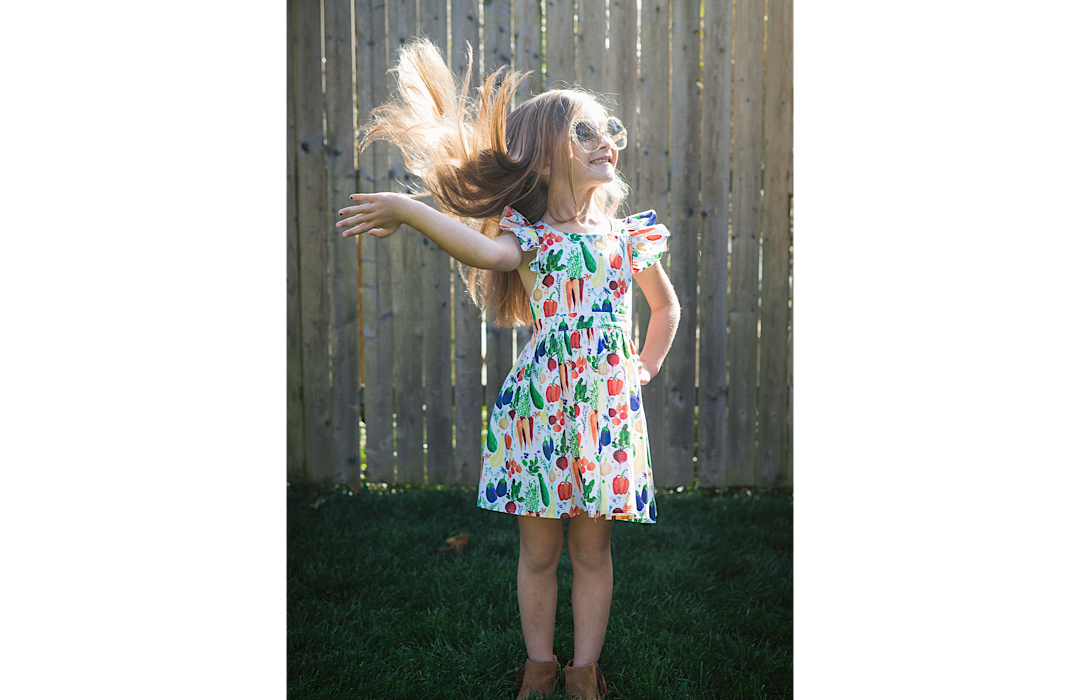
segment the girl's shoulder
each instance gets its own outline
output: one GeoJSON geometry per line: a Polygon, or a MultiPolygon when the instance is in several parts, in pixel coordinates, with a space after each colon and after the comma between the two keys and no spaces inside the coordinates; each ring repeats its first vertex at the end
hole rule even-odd
{"type": "Polygon", "coordinates": [[[540,246],[542,227],[529,223],[522,214],[508,205],[504,210],[499,223],[500,230],[514,233],[517,237],[523,251],[529,251],[540,246]]]}
{"type": "Polygon", "coordinates": [[[638,231],[645,228],[655,226],[657,217],[655,210],[651,209],[640,212],[631,215],[622,220],[625,226],[631,231],[638,231]]]}

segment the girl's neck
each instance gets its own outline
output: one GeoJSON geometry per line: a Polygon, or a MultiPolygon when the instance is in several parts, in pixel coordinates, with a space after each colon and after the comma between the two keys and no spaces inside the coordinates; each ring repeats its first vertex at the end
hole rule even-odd
{"type": "Polygon", "coordinates": [[[563,221],[559,220],[548,211],[540,219],[559,231],[570,233],[591,233],[599,229],[606,231],[611,227],[608,218],[598,211],[592,209],[584,215],[563,221]]]}
{"type": "Polygon", "coordinates": [[[572,199],[548,207],[540,219],[559,230],[571,233],[580,233],[589,232],[601,227],[605,228],[610,226],[608,219],[593,202],[593,192],[591,191],[584,195],[579,195],[578,200],[581,204],[576,208],[576,212],[571,218],[563,219],[558,215],[564,216],[568,212],[575,212],[575,207],[572,199]]]}

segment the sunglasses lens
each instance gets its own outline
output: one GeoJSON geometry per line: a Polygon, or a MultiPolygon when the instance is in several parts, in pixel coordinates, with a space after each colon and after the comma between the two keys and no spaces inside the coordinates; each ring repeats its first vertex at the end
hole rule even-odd
{"type": "Polygon", "coordinates": [[[614,117],[610,117],[607,123],[607,130],[609,135],[614,143],[616,150],[621,150],[625,148],[627,144],[627,133],[621,121],[614,117]]]}
{"type": "Polygon", "coordinates": [[[599,133],[595,125],[587,121],[579,121],[575,124],[574,135],[576,140],[582,148],[590,151],[598,148],[600,137],[599,133]]]}

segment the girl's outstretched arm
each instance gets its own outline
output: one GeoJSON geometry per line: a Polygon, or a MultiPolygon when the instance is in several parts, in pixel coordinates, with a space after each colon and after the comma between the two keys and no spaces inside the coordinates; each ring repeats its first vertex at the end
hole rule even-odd
{"type": "Polygon", "coordinates": [[[391,236],[403,222],[424,234],[457,260],[471,267],[509,272],[515,270],[521,263],[522,251],[516,235],[510,232],[491,238],[417,200],[398,193],[351,194],[355,204],[339,211],[339,215],[346,217],[336,224],[337,228],[344,229],[343,236],[368,233],[380,238],[391,236]]]}
{"type": "Polygon", "coordinates": [[[640,287],[651,308],[651,315],[644,344],[639,354],[642,367],[640,377],[642,385],[646,385],[659,370],[672,344],[681,315],[681,309],[678,299],[662,264],[658,262],[635,275],[634,280],[640,287]]]}

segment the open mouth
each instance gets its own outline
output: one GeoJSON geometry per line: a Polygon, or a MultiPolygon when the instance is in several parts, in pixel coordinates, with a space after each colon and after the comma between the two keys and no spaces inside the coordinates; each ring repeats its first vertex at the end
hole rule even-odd
{"type": "Polygon", "coordinates": [[[590,164],[607,163],[611,163],[612,161],[610,156],[605,156],[591,161],[590,160],[590,164]]]}

